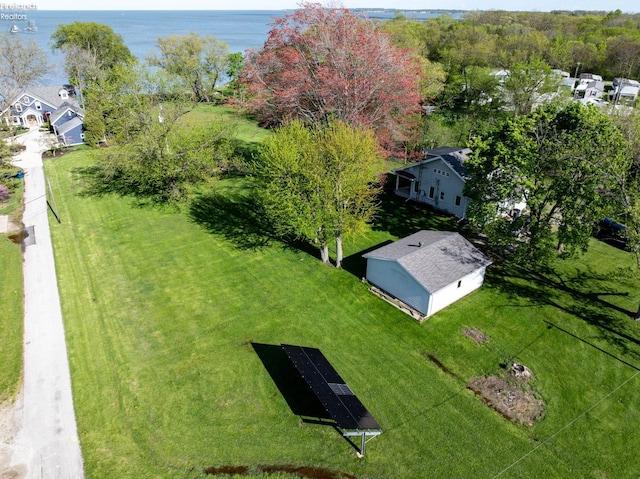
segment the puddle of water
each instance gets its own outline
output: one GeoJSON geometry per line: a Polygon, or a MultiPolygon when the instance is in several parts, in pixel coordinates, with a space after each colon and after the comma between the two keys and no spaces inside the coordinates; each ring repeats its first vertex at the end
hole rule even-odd
{"type": "Polygon", "coordinates": [[[14,234],[8,235],[8,238],[14,243],[20,245],[24,248],[25,246],[29,246],[35,244],[35,235],[34,226],[29,226],[14,234]]]}
{"type": "MultiPolygon", "coordinates": [[[[356,476],[346,473],[326,469],[303,466],[279,465],[262,465],[255,468],[263,473],[286,473],[295,476],[310,479],[357,479],[356,476]]],[[[205,468],[203,472],[208,475],[247,475],[250,471],[248,466],[221,466],[219,467],[211,467],[205,468]]]]}
{"type": "Polygon", "coordinates": [[[204,469],[204,473],[210,475],[243,475],[248,473],[249,468],[245,466],[222,466],[220,467],[209,467],[204,469]]]}
{"type": "Polygon", "coordinates": [[[9,235],[8,236],[8,237],[13,243],[21,245],[28,235],[27,231],[24,229],[16,233],[9,235]]]}

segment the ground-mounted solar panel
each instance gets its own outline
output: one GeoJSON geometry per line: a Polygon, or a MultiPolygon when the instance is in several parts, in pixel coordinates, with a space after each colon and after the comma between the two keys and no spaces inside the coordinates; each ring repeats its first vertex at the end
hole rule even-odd
{"type": "Polygon", "coordinates": [[[360,454],[364,456],[364,446],[368,437],[376,436],[382,433],[381,427],[329,362],[319,349],[307,347],[282,344],[283,349],[299,373],[330,416],[335,422],[337,427],[342,430],[343,436],[362,436],[362,446],[360,454]]]}
{"type": "Polygon", "coordinates": [[[329,386],[334,393],[338,396],[353,396],[355,395],[348,386],[348,385],[340,383],[328,383],[329,386]]]}

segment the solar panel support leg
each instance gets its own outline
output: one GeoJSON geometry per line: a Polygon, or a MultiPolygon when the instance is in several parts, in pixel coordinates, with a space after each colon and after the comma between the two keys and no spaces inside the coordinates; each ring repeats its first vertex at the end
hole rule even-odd
{"type": "Polygon", "coordinates": [[[362,432],[362,436],[361,449],[358,455],[358,457],[364,457],[365,453],[366,438],[366,434],[362,432]]]}

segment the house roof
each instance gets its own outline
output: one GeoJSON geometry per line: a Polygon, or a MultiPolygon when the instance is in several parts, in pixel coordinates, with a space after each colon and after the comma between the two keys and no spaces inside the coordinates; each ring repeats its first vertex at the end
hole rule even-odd
{"type": "Polygon", "coordinates": [[[363,255],[366,258],[394,261],[398,263],[427,290],[433,293],[469,274],[492,263],[490,259],[458,233],[454,232],[422,230],[416,233],[363,255]]]}
{"type": "Polygon", "coordinates": [[[57,128],[57,133],[58,135],[62,135],[83,124],[82,120],[78,117],[74,117],[74,118],[64,123],[57,128]]]}
{"type": "Polygon", "coordinates": [[[406,170],[431,162],[438,159],[442,159],[446,163],[464,180],[470,178],[464,166],[464,163],[468,157],[468,155],[472,151],[468,148],[464,148],[443,146],[435,149],[425,151],[425,159],[419,162],[414,163],[393,171],[397,174],[402,172],[406,174],[406,170]]]}
{"type": "Polygon", "coordinates": [[[595,89],[597,90],[604,91],[604,82],[602,81],[593,80],[591,81],[585,81],[579,84],[576,88],[577,91],[595,89]]]}
{"type": "Polygon", "coordinates": [[[67,111],[72,110],[78,115],[83,116],[83,110],[74,102],[72,103],[68,101],[64,101],[58,108],[53,114],[52,112],[50,119],[51,123],[55,123],[58,119],[65,115],[67,111]]]}
{"type": "Polygon", "coordinates": [[[440,157],[447,163],[463,178],[468,178],[468,174],[464,165],[464,163],[468,157],[468,154],[472,151],[468,148],[464,148],[464,149],[452,147],[440,147],[435,149],[427,151],[426,155],[427,159],[436,157],[440,157]]]}
{"type": "Polygon", "coordinates": [[[59,93],[61,90],[65,90],[69,91],[69,88],[62,85],[55,85],[53,86],[29,87],[16,98],[19,99],[25,95],[32,96],[56,108],[56,109],[66,102],[77,105],[73,92],[66,98],[62,98],[59,93]]]}

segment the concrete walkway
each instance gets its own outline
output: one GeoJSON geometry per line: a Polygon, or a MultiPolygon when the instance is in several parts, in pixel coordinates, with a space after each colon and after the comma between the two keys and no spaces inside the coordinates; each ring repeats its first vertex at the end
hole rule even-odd
{"type": "Polygon", "coordinates": [[[39,479],[82,479],[84,475],[82,457],[78,440],[65,338],[49,227],[45,180],[41,152],[45,149],[39,141],[42,135],[36,128],[17,140],[26,145],[27,149],[13,160],[15,165],[23,168],[25,185],[23,223],[29,234],[24,243],[23,263],[25,320],[24,325],[24,363],[23,384],[20,400],[14,412],[18,431],[13,443],[11,465],[18,470],[26,469],[28,478],[39,479]]]}

